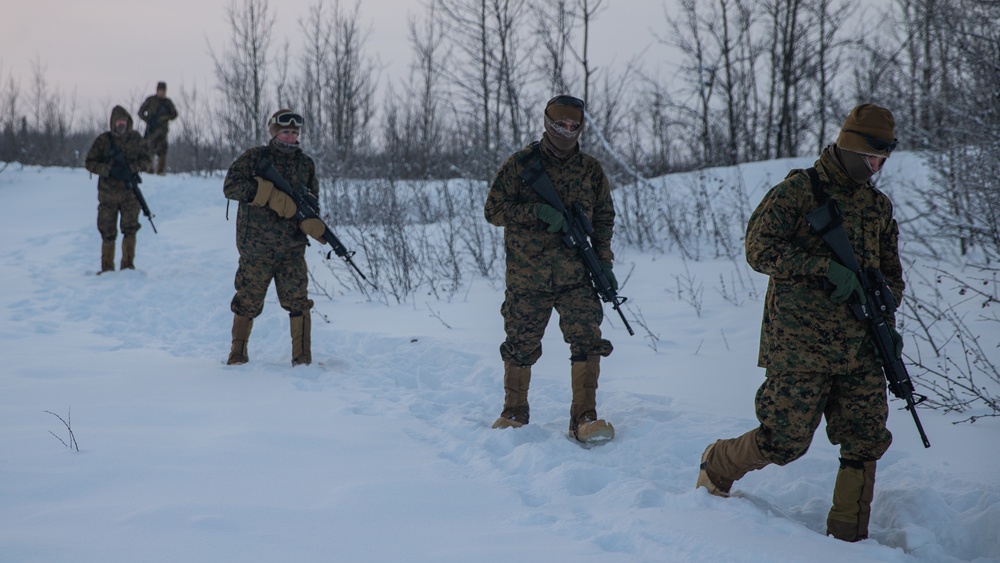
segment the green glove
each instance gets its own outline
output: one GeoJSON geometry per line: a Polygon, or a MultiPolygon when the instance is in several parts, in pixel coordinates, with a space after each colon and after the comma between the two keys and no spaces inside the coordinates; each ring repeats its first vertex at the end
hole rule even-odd
{"type": "Polygon", "coordinates": [[[619,285],[617,280],[613,272],[613,265],[610,263],[601,263],[602,268],[610,283],[613,290],[617,292],[619,285]]]}
{"type": "Polygon", "coordinates": [[[859,301],[863,303],[865,299],[864,293],[855,273],[837,262],[831,260],[827,274],[827,279],[837,287],[831,294],[830,299],[835,303],[844,303],[849,299],[852,293],[857,294],[859,301]]]}
{"type": "Polygon", "coordinates": [[[542,221],[549,225],[546,231],[553,233],[565,230],[565,221],[563,214],[559,213],[556,209],[549,205],[540,202],[536,207],[536,217],[542,221]]]}

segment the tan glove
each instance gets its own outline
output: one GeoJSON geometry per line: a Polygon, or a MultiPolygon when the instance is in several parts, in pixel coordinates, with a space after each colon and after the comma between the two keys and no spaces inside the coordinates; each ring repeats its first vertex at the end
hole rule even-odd
{"type": "Polygon", "coordinates": [[[261,207],[267,205],[283,218],[290,218],[294,216],[296,212],[296,205],[288,195],[274,187],[273,183],[257,176],[255,178],[258,186],[256,195],[251,203],[256,206],[261,207]]]}
{"type": "Polygon", "coordinates": [[[300,224],[300,229],[306,234],[310,236],[322,244],[326,244],[328,242],[322,236],[325,232],[325,225],[319,218],[310,218],[303,220],[300,224]]]}

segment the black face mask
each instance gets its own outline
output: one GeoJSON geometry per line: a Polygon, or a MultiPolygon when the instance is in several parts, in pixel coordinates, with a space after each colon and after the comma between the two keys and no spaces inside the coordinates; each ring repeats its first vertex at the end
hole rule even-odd
{"type": "Polygon", "coordinates": [[[858,184],[863,184],[870,180],[875,173],[865,160],[865,155],[851,151],[844,150],[835,146],[835,153],[841,166],[849,177],[858,184]]]}

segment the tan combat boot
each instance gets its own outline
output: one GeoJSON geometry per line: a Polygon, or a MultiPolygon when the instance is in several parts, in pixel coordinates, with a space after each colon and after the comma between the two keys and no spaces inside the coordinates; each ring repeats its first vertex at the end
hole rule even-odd
{"type": "Polygon", "coordinates": [[[528,393],[531,375],[531,366],[520,366],[511,362],[504,362],[504,390],[505,394],[504,407],[501,416],[493,423],[492,428],[518,428],[528,423],[530,411],[528,403],[528,393]]]}
{"type": "Polygon", "coordinates": [[[600,371],[600,356],[594,356],[582,361],[572,361],[571,366],[572,396],[569,433],[580,442],[591,443],[611,440],[614,436],[614,429],[611,424],[597,417],[596,408],[596,393],[600,371]]]}
{"type": "Polygon", "coordinates": [[[227,363],[229,365],[240,365],[249,362],[247,347],[248,341],[253,325],[253,319],[249,317],[234,314],[234,318],[232,330],[232,345],[230,354],[227,363]]]}
{"type": "Polygon", "coordinates": [[[105,272],[114,271],[115,267],[114,263],[115,249],[115,241],[102,241],[101,269],[98,275],[105,272]]]}
{"type": "Polygon", "coordinates": [[[309,309],[299,313],[290,313],[290,328],[292,343],[292,366],[311,364],[311,315],[309,309]]]}
{"type": "Polygon", "coordinates": [[[741,478],[750,471],[760,469],[771,463],[762,456],[756,441],[756,436],[760,429],[755,429],[737,438],[720,440],[708,446],[702,456],[696,488],[705,487],[711,495],[723,497],[728,497],[733,483],[741,478]]]}
{"type": "Polygon", "coordinates": [[[122,257],[120,267],[121,270],[130,269],[134,269],[134,262],[136,243],[136,238],[134,233],[123,237],[122,242],[122,257]]]}
{"type": "Polygon", "coordinates": [[[156,156],[157,163],[156,161],[156,174],[161,176],[165,176],[166,158],[166,154],[156,156]]]}
{"type": "Polygon", "coordinates": [[[840,458],[841,463],[836,479],[833,497],[833,504],[827,518],[827,534],[843,541],[854,542],[867,538],[874,488],[876,465],[875,461],[864,462],[840,458]]]}

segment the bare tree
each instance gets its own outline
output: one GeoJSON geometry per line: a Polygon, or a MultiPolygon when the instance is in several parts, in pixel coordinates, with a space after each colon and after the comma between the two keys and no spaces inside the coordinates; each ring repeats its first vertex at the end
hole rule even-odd
{"type": "Polygon", "coordinates": [[[557,93],[568,93],[573,91],[574,74],[568,66],[573,32],[576,22],[576,15],[569,5],[570,0],[552,0],[533,3],[531,8],[536,27],[535,34],[537,41],[537,47],[544,55],[536,59],[536,69],[550,92],[557,93]]]}
{"type": "Polygon", "coordinates": [[[406,172],[409,177],[429,178],[433,169],[440,168],[445,149],[445,127],[446,97],[444,67],[448,54],[444,30],[438,16],[438,0],[430,0],[425,16],[421,19],[411,17],[408,23],[409,41],[414,51],[408,81],[404,86],[404,96],[387,95],[386,126],[386,146],[393,154],[389,156],[391,163],[404,162],[410,167],[406,172]]]}
{"type": "Polygon", "coordinates": [[[817,153],[822,149],[827,141],[828,130],[835,130],[839,128],[842,117],[846,113],[838,102],[841,98],[834,90],[836,79],[840,76],[843,65],[843,49],[850,43],[839,37],[839,32],[849,15],[857,9],[855,2],[848,0],[836,7],[835,0],[817,0],[813,6],[817,23],[816,73],[814,78],[817,92],[815,112],[817,142],[816,147],[817,153]]]}
{"type": "Polygon", "coordinates": [[[699,11],[697,0],[680,0],[680,15],[676,17],[668,17],[668,24],[673,32],[663,40],[677,47],[685,56],[685,61],[681,66],[681,73],[688,79],[685,83],[684,92],[695,95],[697,107],[689,111],[694,120],[693,127],[699,141],[700,154],[695,155],[700,164],[706,165],[715,161],[715,153],[711,128],[712,101],[717,80],[718,66],[718,53],[714,51],[704,34],[707,26],[706,19],[699,11]]]}
{"type": "Polygon", "coordinates": [[[331,38],[330,65],[324,76],[327,95],[325,101],[325,112],[329,119],[329,128],[325,131],[332,149],[332,158],[341,175],[354,169],[359,152],[371,146],[370,126],[375,112],[375,96],[381,63],[365,54],[365,45],[370,35],[370,29],[363,29],[360,20],[360,0],[357,0],[352,11],[348,12],[342,9],[340,2],[336,0],[330,22],[331,38]]]}
{"type": "Polygon", "coordinates": [[[454,56],[446,71],[449,80],[455,87],[459,121],[457,125],[475,133],[466,139],[471,158],[466,166],[474,177],[486,178],[493,173],[501,157],[525,141],[528,106],[525,102],[525,90],[530,77],[527,62],[530,47],[523,42],[522,31],[526,26],[524,19],[528,13],[525,0],[440,0],[440,12],[454,56]]]}
{"type": "Polygon", "coordinates": [[[583,99],[585,103],[589,103],[590,93],[590,84],[593,76],[597,69],[591,66],[589,57],[590,37],[589,38],[591,24],[601,10],[604,0],[577,0],[578,11],[578,17],[580,20],[583,34],[579,48],[576,52],[578,60],[582,68],[583,76],[583,99]]]}
{"type": "Polygon", "coordinates": [[[231,34],[228,47],[221,55],[217,55],[209,44],[209,53],[213,60],[217,82],[217,89],[223,99],[219,119],[225,125],[226,137],[232,151],[263,143],[263,126],[270,111],[270,101],[267,91],[267,85],[270,46],[275,16],[269,13],[268,0],[231,0],[227,12],[231,34]]]}

